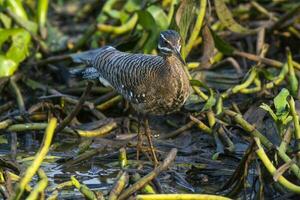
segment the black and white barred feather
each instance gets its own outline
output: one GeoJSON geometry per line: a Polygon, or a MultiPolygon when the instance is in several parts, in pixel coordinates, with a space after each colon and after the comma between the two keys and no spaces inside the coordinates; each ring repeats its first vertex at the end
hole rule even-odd
{"type": "MultiPolygon", "coordinates": [[[[172,50],[168,51],[163,51],[169,55],[163,56],[127,53],[116,50],[114,47],[109,46],[79,54],[75,54],[71,56],[74,62],[84,63],[88,67],[82,70],[72,71],[71,74],[80,76],[86,79],[98,79],[106,86],[111,86],[134,106],[136,110],[143,113],[162,114],[167,114],[178,110],[183,104],[187,98],[189,93],[189,81],[183,69],[184,63],[177,56],[172,54],[172,50]]],[[[158,46],[166,49],[169,48],[168,44],[162,43],[162,44],[158,46]]],[[[170,34],[175,34],[172,32],[165,32],[166,37],[170,34]]],[[[179,45],[178,41],[174,40],[174,44],[179,45]]],[[[178,52],[178,47],[174,49],[178,52]]]]}
{"type": "Polygon", "coordinates": [[[139,54],[135,54],[120,52],[113,47],[109,46],[97,50],[93,50],[90,52],[86,52],[82,54],[78,54],[73,56],[73,61],[87,64],[87,68],[80,70],[75,70],[71,71],[71,74],[76,74],[80,76],[85,79],[99,79],[101,83],[107,86],[111,86],[120,93],[127,99],[136,103],[140,103],[144,101],[145,95],[143,92],[138,90],[138,86],[145,84],[150,77],[154,77],[165,64],[165,62],[163,58],[159,56],[139,54]]]}

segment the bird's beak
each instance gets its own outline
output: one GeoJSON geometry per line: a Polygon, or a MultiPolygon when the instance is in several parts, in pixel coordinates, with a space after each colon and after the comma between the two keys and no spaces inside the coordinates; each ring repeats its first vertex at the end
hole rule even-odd
{"type": "Polygon", "coordinates": [[[184,60],[181,55],[180,51],[177,49],[173,49],[175,50],[175,54],[182,63],[182,64],[186,65],[185,61],[184,60]]]}

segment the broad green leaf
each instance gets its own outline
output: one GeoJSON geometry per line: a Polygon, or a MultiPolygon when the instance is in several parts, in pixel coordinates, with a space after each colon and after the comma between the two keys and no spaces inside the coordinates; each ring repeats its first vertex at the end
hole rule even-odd
{"type": "Polygon", "coordinates": [[[9,59],[13,60],[17,63],[19,63],[25,59],[27,57],[28,53],[28,49],[31,39],[31,37],[29,33],[23,29],[22,28],[19,32],[13,35],[12,36],[12,44],[6,54],[6,57],[9,59]]]}
{"type": "Polygon", "coordinates": [[[2,46],[3,42],[4,42],[9,39],[11,39],[10,46],[7,52],[0,54],[0,77],[7,76],[11,76],[16,70],[20,62],[21,62],[25,59],[28,54],[28,50],[31,40],[31,36],[26,30],[19,28],[15,29],[10,29],[0,30],[0,47],[2,46]]]}
{"type": "Polygon", "coordinates": [[[232,55],[235,49],[230,44],[226,42],[221,38],[211,29],[210,30],[210,31],[213,37],[215,46],[220,52],[226,55],[232,55]]]}
{"type": "Polygon", "coordinates": [[[0,48],[1,48],[3,43],[12,35],[18,32],[20,29],[0,29],[0,48]]]}
{"type": "Polygon", "coordinates": [[[155,31],[157,29],[155,20],[152,15],[151,15],[149,11],[145,10],[147,11],[137,11],[138,15],[138,24],[140,24],[145,30],[150,31],[155,31]]]}
{"type": "Polygon", "coordinates": [[[160,30],[164,30],[167,29],[169,24],[168,23],[168,18],[166,14],[165,13],[162,8],[154,5],[151,6],[147,8],[147,9],[154,19],[155,19],[156,23],[158,26],[160,30]]]}
{"type": "Polygon", "coordinates": [[[249,34],[257,32],[257,30],[254,30],[246,28],[237,23],[234,19],[230,11],[223,0],[214,0],[215,7],[217,15],[222,24],[227,27],[227,28],[233,32],[244,34],[249,34]]]}
{"type": "Polygon", "coordinates": [[[143,47],[144,53],[149,53],[156,47],[157,43],[157,39],[159,32],[159,30],[156,24],[155,20],[151,14],[147,10],[143,11],[138,11],[138,24],[139,24],[148,32],[148,36],[147,34],[145,39],[143,36],[141,39],[143,43],[143,47]]]}
{"type": "Polygon", "coordinates": [[[14,61],[6,58],[5,56],[1,55],[0,56],[0,77],[3,77],[12,75],[16,70],[18,66],[18,64],[14,61]]]}
{"type": "Polygon", "coordinates": [[[276,111],[276,115],[278,116],[283,115],[287,112],[286,108],[288,104],[287,99],[287,98],[290,94],[288,90],[284,88],[280,91],[280,92],[274,99],[274,103],[276,111]]]}

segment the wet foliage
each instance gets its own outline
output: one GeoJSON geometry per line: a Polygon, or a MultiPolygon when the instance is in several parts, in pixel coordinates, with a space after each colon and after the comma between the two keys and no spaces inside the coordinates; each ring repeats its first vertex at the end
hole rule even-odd
{"type": "MultiPolygon", "coordinates": [[[[86,1],[52,0],[0,0],[0,199],[194,199],[296,199],[300,192],[300,127],[299,123],[300,105],[299,101],[300,39],[300,3],[296,0],[292,1],[262,0],[255,1],[217,0],[127,0],[90,0],[86,1]],[[181,55],[186,62],[185,70],[190,79],[190,96],[180,111],[167,116],[149,116],[154,147],[160,163],[154,168],[146,137],[138,161],[136,155],[137,135],[141,119],[120,94],[98,82],[78,80],[71,77],[69,71],[81,67],[71,61],[78,53],[110,44],[120,50],[135,53],[158,54],[157,41],[162,30],[175,29],[182,37],[181,55]]],[[[146,132],[141,126],[141,133],[146,132]]]]}

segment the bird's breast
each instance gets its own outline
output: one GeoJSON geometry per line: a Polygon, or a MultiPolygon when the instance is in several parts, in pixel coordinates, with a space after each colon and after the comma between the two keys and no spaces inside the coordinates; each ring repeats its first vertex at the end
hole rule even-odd
{"type": "Polygon", "coordinates": [[[160,73],[156,78],[149,81],[147,83],[143,89],[144,93],[144,102],[133,105],[139,112],[158,115],[162,115],[171,113],[176,111],[180,109],[186,100],[189,94],[189,81],[183,69],[178,66],[171,66],[168,70],[160,72],[160,73]]]}

